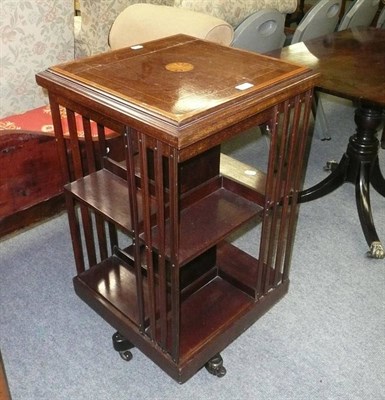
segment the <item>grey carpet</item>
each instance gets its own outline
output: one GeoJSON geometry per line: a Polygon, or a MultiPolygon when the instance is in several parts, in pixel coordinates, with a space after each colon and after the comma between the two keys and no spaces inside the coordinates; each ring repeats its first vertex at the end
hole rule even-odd
{"type": "MultiPolygon", "coordinates": [[[[355,206],[353,186],[346,184],[329,196],[301,206],[291,270],[291,285],[288,295],[222,353],[228,374],[219,380],[203,369],[183,385],[177,384],[141,353],[133,349],[134,359],[128,363],[124,362],[112,348],[111,336],[115,331],[74,295],[71,279],[75,272],[67,223],[65,214],[0,242],[0,342],[13,400],[87,400],[148,399],[171,400],[211,399],[344,400],[385,400],[385,261],[365,258],[367,248],[360,226],[355,206]]],[[[352,107],[346,102],[330,99],[324,102],[333,138],[330,142],[321,142],[315,130],[306,179],[306,187],[325,177],[322,167],[326,159],[339,159],[354,128],[352,107]]],[[[232,144],[231,152],[244,161],[255,160],[254,153],[263,162],[268,144],[264,138],[250,140],[251,136],[243,139],[246,145],[232,144]]],[[[385,242],[385,200],[372,190],[372,205],[378,233],[385,242]]],[[[251,229],[235,240],[251,253],[256,249],[249,243],[257,233],[251,229]]],[[[381,153],[381,167],[385,170],[384,157],[381,153]]]]}

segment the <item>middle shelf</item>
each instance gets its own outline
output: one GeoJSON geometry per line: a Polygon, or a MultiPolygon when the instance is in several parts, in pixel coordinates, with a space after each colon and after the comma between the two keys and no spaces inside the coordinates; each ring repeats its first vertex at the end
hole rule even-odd
{"type": "MultiPolygon", "coordinates": [[[[178,261],[180,266],[184,265],[225,238],[229,234],[246,222],[262,214],[263,207],[255,202],[248,199],[243,196],[245,190],[240,184],[236,184],[223,176],[218,176],[214,185],[208,184],[209,190],[202,190],[203,196],[193,201],[180,201],[179,219],[179,246],[178,261]]],[[[127,183],[125,180],[107,170],[102,169],[67,185],[65,189],[67,193],[75,197],[80,203],[84,204],[95,212],[101,214],[109,221],[113,222],[127,233],[131,234],[133,229],[132,225],[127,183]]],[[[170,246],[169,221],[165,219],[166,228],[165,249],[166,257],[170,258],[170,246]]],[[[152,225],[152,247],[156,251],[159,245],[158,229],[157,225],[152,225]]],[[[142,215],[141,191],[138,187],[137,195],[139,223],[142,215]]],[[[151,208],[153,215],[157,212],[155,204],[151,199],[151,208]]]]}

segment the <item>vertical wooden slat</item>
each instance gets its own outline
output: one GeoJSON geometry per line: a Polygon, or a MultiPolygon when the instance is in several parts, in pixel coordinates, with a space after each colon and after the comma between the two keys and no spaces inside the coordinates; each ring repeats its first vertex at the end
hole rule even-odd
{"type": "Polygon", "coordinates": [[[170,208],[169,217],[170,221],[168,234],[170,239],[170,251],[171,273],[171,342],[172,344],[171,355],[175,362],[179,362],[179,357],[180,351],[179,347],[180,339],[180,278],[179,263],[178,261],[180,240],[179,231],[179,199],[178,164],[177,151],[176,149],[172,149],[169,160],[169,210],[170,208]]]}
{"type": "Polygon", "coordinates": [[[107,154],[107,146],[105,134],[105,130],[104,126],[98,123],[97,125],[98,141],[98,150],[99,148],[98,155],[99,155],[98,164],[99,168],[103,168],[103,160],[104,158],[107,154]]]}
{"type": "MultiPolygon", "coordinates": [[[[107,239],[105,222],[103,218],[100,214],[94,214],[95,218],[96,232],[98,240],[97,241],[101,260],[106,259],[108,256],[108,252],[107,239]]],[[[110,248],[113,248],[113,244],[112,247],[110,248]]]]}
{"type": "Polygon", "coordinates": [[[108,225],[110,241],[110,251],[112,252],[114,247],[119,245],[118,240],[117,228],[116,227],[113,223],[108,221],[108,225]]]}
{"type": "Polygon", "coordinates": [[[157,140],[154,155],[154,170],[155,192],[157,208],[158,249],[158,277],[159,283],[158,287],[159,295],[159,307],[160,329],[160,339],[159,343],[163,349],[166,349],[167,339],[167,288],[166,265],[165,242],[166,242],[165,229],[165,191],[164,182],[163,159],[163,143],[157,140]]]}
{"type": "Polygon", "coordinates": [[[147,152],[149,148],[147,146],[147,136],[139,132],[139,145],[140,169],[142,189],[143,193],[142,198],[142,212],[143,218],[145,250],[146,254],[147,275],[148,295],[149,325],[148,335],[153,339],[155,339],[156,329],[156,308],[155,285],[152,244],[151,217],[151,211],[150,174],[147,152]]]}
{"type": "Polygon", "coordinates": [[[140,191],[136,184],[135,167],[135,156],[137,149],[134,137],[137,133],[127,127],[124,134],[125,140],[128,192],[128,196],[130,215],[132,227],[132,232],[134,252],[134,259],[136,283],[137,299],[137,304],[139,320],[139,330],[144,333],[145,325],[144,295],[143,280],[143,274],[141,260],[141,242],[139,237],[140,231],[139,210],[138,197],[140,191]]]}
{"type": "Polygon", "coordinates": [[[256,292],[256,296],[262,295],[262,286],[267,267],[266,265],[268,248],[268,240],[271,224],[270,211],[272,200],[271,195],[274,185],[274,170],[276,162],[276,157],[275,159],[278,136],[278,126],[279,110],[276,105],[272,110],[273,116],[269,124],[271,135],[270,147],[267,171],[265,194],[264,214],[262,220],[261,234],[259,256],[259,265],[256,284],[255,286],[256,292]]]}
{"type": "Polygon", "coordinates": [[[93,225],[90,210],[85,205],[81,204],[79,206],[82,219],[84,237],[87,251],[88,263],[90,267],[96,264],[97,262],[95,243],[93,232],[93,225]]]}
{"type": "Polygon", "coordinates": [[[76,123],[75,114],[71,109],[66,109],[67,121],[68,121],[69,137],[70,153],[72,161],[72,168],[74,175],[75,180],[80,178],[84,176],[84,172],[82,163],[82,159],[79,140],[78,139],[78,133],[76,123]]]}
{"type": "MultiPolygon", "coordinates": [[[[108,155],[106,135],[105,132],[105,127],[99,123],[97,125],[98,140],[98,144],[97,149],[98,147],[99,160],[96,161],[96,156],[95,159],[95,165],[96,169],[103,168],[104,166],[104,158],[108,155]]],[[[117,237],[118,238],[116,225],[109,223],[108,225],[109,229],[110,241],[110,248],[113,249],[113,247],[118,245],[117,237]]],[[[100,250],[101,254],[106,254],[107,258],[107,245],[100,244],[100,250]]],[[[100,232],[104,232],[104,237],[105,239],[105,230],[103,231],[101,226],[99,225],[100,232]]],[[[97,224],[101,224],[98,220],[97,224]]],[[[95,151],[95,145],[94,147],[94,153],[95,151]]]]}
{"type": "MultiPolygon", "coordinates": [[[[84,133],[85,149],[87,162],[87,166],[88,174],[95,172],[97,168],[96,167],[95,146],[93,141],[91,123],[90,119],[82,116],[83,129],[84,133]]],[[[101,260],[108,258],[107,241],[104,220],[101,215],[95,213],[95,221],[100,257],[101,260]]],[[[113,245],[110,247],[113,248],[113,245]]]]}
{"type": "Polygon", "coordinates": [[[84,132],[85,146],[87,161],[88,173],[91,173],[96,171],[94,148],[92,137],[91,124],[90,119],[83,116],[82,115],[83,130],[84,132]]]}
{"type": "Polygon", "coordinates": [[[81,242],[81,237],[79,220],[76,212],[74,199],[72,195],[65,190],[65,198],[69,224],[71,236],[77,274],[79,274],[85,271],[84,256],[82,247],[81,242]]]}
{"type": "Polygon", "coordinates": [[[56,140],[57,142],[60,161],[64,182],[68,183],[71,179],[70,169],[65,140],[64,140],[62,123],[59,104],[56,101],[52,94],[49,94],[50,106],[53,122],[56,140]]]}

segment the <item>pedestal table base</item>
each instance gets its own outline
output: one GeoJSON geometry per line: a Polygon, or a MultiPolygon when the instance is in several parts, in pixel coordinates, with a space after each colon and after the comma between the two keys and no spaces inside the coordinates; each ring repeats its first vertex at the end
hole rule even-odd
{"type": "Polygon", "coordinates": [[[368,256],[373,258],[382,259],[385,257],[385,253],[384,248],[377,234],[372,216],[369,187],[370,183],[378,193],[385,197],[385,179],[380,170],[378,154],[380,146],[379,141],[376,136],[383,117],[382,109],[366,105],[361,105],[356,109],[355,116],[355,122],[357,126],[356,133],[350,137],[347,149],[340,162],[333,168],[333,172],[325,179],[316,185],[308,189],[301,192],[299,196],[299,202],[306,202],[319,198],[332,192],[346,182],[350,182],[354,184],[356,189],[356,201],[358,213],[365,238],[369,246],[368,256]]]}

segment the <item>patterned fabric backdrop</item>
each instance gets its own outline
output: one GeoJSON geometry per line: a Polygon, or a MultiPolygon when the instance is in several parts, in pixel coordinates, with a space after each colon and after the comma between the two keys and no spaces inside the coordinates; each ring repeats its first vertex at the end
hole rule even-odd
{"type": "Polygon", "coordinates": [[[29,109],[47,103],[47,97],[35,82],[35,74],[45,69],[49,66],[69,60],[74,58],[73,17],[74,13],[73,0],[1,0],[0,41],[1,50],[0,55],[0,118],[25,111],[29,109]]]}
{"type": "Polygon", "coordinates": [[[130,5],[138,3],[148,3],[173,6],[174,0],[91,0],[81,0],[80,4],[81,16],[81,26],[80,31],[76,38],[75,55],[76,58],[100,53],[108,50],[108,36],[109,30],[113,22],[120,12],[130,5]]]}

